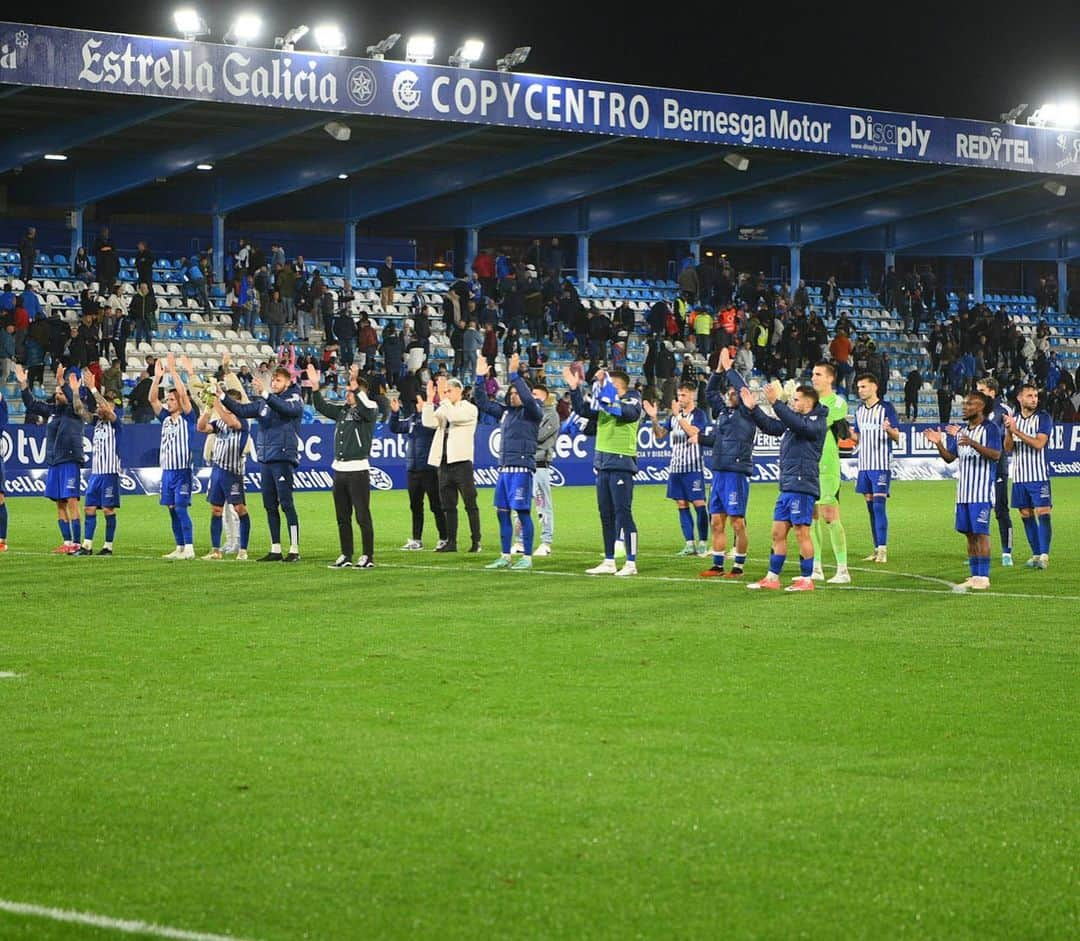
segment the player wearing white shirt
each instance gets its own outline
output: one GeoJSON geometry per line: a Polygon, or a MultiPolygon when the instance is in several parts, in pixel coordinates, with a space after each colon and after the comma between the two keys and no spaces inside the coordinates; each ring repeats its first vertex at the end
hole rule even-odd
{"type": "Polygon", "coordinates": [[[879,398],[878,378],[870,372],[857,376],[856,389],[861,404],[855,410],[853,437],[857,444],[858,470],[856,492],[864,494],[869,514],[874,550],[864,561],[883,563],[887,561],[888,520],[886,508],[891,486],[891,465],[893,446],[900,436],[898,415],[893,405],[879,398]]]}
{"type": "Polygon", "coordinates": [[[957,591],[984,590],[990,587],[990,551],[989,522],[995,498],[995,485],[998,463],[1002,453],[1002,438],[997,426],[988,419],[993,405],[990,397],[974,391],[964,399],[962,414],[967,426],[950,425],[945,429],[928,429],[924,434],[927,440],[936,445],[939,454],[946,463],[959,462],[957,485],[955,529],[966,535],[970,576],[966,581],[956,586],[957,591]]]}
{"type": "Polygon", "coordinates": [[[1049,466],[1046,457],[1046,449],[1053,426],[1051,415],[1038,409],[1039,390],[1034,385],[1025,384],[1020,387],[1017,398],[1020,406],[1020,415],[1009,415],[1004,418],[1005,429],[1004,450],[1012,456],[1012,472],[1013,482],[1011,506],[1020,511],[1026,535],[1034,553],[1025,565],[1030,568],[1047,569],[1051,538],[1051,515],[1052,505],[1049,466]]]}
{"type": "Polygon", "coordinates": [[[93,374],[87,369],[83,374],[83,383],[93,394],[96,404],[92,423],[93,433],[91,472],[85,498],[85,520],[82,546],[74,555],[92,555],[97,522],[97,509],[102,509],[105,515],[105,542],[97,555],[112,556],[117,523],[117,510],[120,505],[120,471],[119,445],[122,426],[122,409],[106,399],[97,388],[93,374]]]}
{"type": "Polygon", "coordinates": [[[166,370],[160,359],[155,363],[155,371],[149,394],[150,406],[161,422],[160,464],[162,472],[161,489],[159,503],[169,509],[176,549],[163,557],[169,560],[190,560],[195,558],[193,542],[193,526],[189,511],[191,504],[193,484],[191,441],[194,435],[196,415],[185,385],[176,368],[175,356],[170,353],[168,357],[168,370],[174,387],[166,394],[164,405],[159,396],[160,384],[166,370]]]}
{"type": "MultiPolygon", "coordinates": [[[[225,557],[222,548],[223,515],[226,506],[234,507],[239,519],[239,545],[237,551],[237,561],[246,561],[251,524],[246,505],[245,489],[246,455],[250,432],[248,422],[229,412],[215,399],[212,418],[210,412],[200,413],[196,429],[203,434],[213,434],[215,439],[211,458],[212,472],[207,498],[211,506],[211,551],[202,558],[209,561],[220,561],[225,557]]],[[[223,393],[238,401],[242,399],[241,391],[233,389],[223,393]]]]}

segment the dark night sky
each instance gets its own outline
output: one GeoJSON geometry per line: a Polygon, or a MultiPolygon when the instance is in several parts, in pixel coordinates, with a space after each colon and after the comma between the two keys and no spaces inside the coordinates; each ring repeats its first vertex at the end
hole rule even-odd
{"type": "MultiPolygon", "coordinates": [[[[301,4],[268,1],[260,3],[192,3],[209,21],[218,41],[234,12],[242,8],[259,11],[268,25],[265,45],[300,20],[311,26],[325,19],[337,21],[352,40],[345,54],[364,55],[364,47],[391,32],[430,31],[438,38],[437,62],[443,62],[466,34],[485,39],[490,54],[479,66],[492,68],[494,56],[521,44],[535,47],[526,71],[618,82],[664,86],[993,120],[1015,103],[1080,98],[1080,3],[944,3],[718,3],[705,6],[648,3],[648,8],[665,11],[663,18],[628,13],[633,4],[542,2],[427,2],[359,4],[345,0],[315,0],[301,4]]],[[[41,23],[171,36],[173,3],[105,4],[57,2],[20,14],[5,9],[4,17],[41,23]]],[[[403,55],[403,41],[391,56],[403,55]]]]}

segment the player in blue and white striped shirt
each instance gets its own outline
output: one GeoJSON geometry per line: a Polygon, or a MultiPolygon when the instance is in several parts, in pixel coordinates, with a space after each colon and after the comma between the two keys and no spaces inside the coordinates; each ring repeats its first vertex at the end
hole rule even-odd
{"type": "MultiPolygon", "coordinates": [[[[0,453],[0,553],[7,551],[8,512],[4,490],[5,481],[3,459],[4,454],[0,453]]],[[[5,432],[8,421],[8,406],[0,389],[0,437],[5,432]]]]}
{"type": "Polygon", "coordinates": [[[160,504],[169,508],[176,549],[163,557],[169,560],[189,560],[195,558],[193,542],[193,526],[189,511],[192,497],[193,479],[191,443],[195,432],[196,414],[185,385],[176,368],[175,356],[170,353],[168,357],[168,371],[174,387],[166,394],[164,405],[159,397],[160,384],[166,368],[159,358],[155,366],[155,371],[149,394],[150,405],[162,424],[160,454],[160,464],[162,472],[160,504]]]}
{"type": "Polygon", "coordinates": [[[671,453],[666,497],[676,502],[685,543],[678,556],[707,556],[710,524],[706,503],[703,463],[699,436],[706,430],[707,422],[704,412],[695,405],[697,387],[690,382],[679,386],[676,400],[672,404],[669,418],[664,422],[658,421],[658,406],[648,401],[643,401],[643,408],[651,420],[654,434],[659,442],[670,435],[671,453]],[[694,538],[694,517],[691,512],[691,504],[696,514],[700,549],[694,538]]]}
{"type": "Polygon", "coordinates": [[[1052,530],[1051,525],[1052,504],[1049,468],[1046,458],[1046,449],[1053,426],[1051,415],[1038,409],[1039,394],[1036,385],[1022,384],[1017,395],[1021,414],[1005,417],[1004,450],[1013,455],[1012,464],[1013,485],[1011,505],[1020,511],[1025,531],[1033,554],[1025,566],[1040,569],[1047,569],[1052,530]]]}
{"type": "MultiPolygon", "coordinates": [[[[229,504],[234,507],[239,518],[239,542],[238,561],[246,561],[251,525],[245,498],[246,451],[250,434],[248,421],[230,413],[215,399],[213,418],[208,411],[199,415],[197,430],[202,433],[215,435],[211,460],[212,472],[207,498],[211,506],[211,534],[212,550],[202,559],[217,561],[225,558],[221,549],[224,507],[229,504]]],[[[237,401],[243,400],[240,390],[232,389],[224,393],[237,401]]]]}
{"type": "Polygon", "coordinates": [[[863,373],[856,378],[856,389],[861,404],[855,409],[853,439],[857,442],[858,470],[856,492],[864,494],[869,514],[874,550],[864,561],[883,563],[887,561],[888,520],[886,506],[891,484],[891,465],[893,446],[900,436],[898,415],[893,405],[879,398],[879,380],[873,373],[863,373]]]}
{"type": "Polygon", "coordinates": [[[935,444],[942,459],[949,463],[959,461],[957,488],[955,529],[967,537],[970,577],[955,588],[959,591],[986,589],[990,587],[990,551],[989,522],[994,500],[997,469],[1003,446],[1001,433],[988,417],[992,408],[992,399],[981,393],[973,392],[964,399],[962,414],[967,426],[948,426],[945,430],[931,429],[924,432],[925,439],[935,444]]]}
{"type": "Polygon", "coordinates": [[[122,424],[122,409],[105,398],[97,388],[93,374],[87,369],[83,374],[83,383],[92,393],[97,403],[92,423],[93,433],[91,472],[85,498],[85,520],[82,547],[74,555],[92,555],[97,522],[97,509],[103,509],[106,518],[105,543],[97,555],[112,556],[117,522],[116,512],[120,505],[120,477],[121,467],[119,452],[122,424]]]}

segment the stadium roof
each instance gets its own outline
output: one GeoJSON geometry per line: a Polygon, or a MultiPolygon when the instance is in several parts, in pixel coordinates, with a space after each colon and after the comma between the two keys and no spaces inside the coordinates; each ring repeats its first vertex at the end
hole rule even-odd
{"type": "Polygon", "coordinates": [[[1080,165],[1080,133],[767,101],[566,80],[296,53],[287,53],[0,23],[0,99],[0,120],[8,131],[0,150],[0,182],[6,183],[8,211],[98,206],[98,213],[227,214],[232,220],[362,222],[369,230],[392,234],[461,229],[512,235],[582,234],[621,241],[695,241],[718,248],[746,242],[828,251],[1050,260],[1080,258],[1080,165]],[[259,61],[272,83],[282,67],[310,72],[303,103],[255,96],[259,61]],[[567,122],[574,94],[587,105],[605,94],[603,119],[567,122]],[[225,54],[248,60],[246,79],[232,75],[229,96],[208,76],[228,73],[225,54]],[[132,81],[109,83],[108,48],[119,76],[126,43],[132,81]],[[351,140],[336,141],[323,128],[332,119],[350,128],[351,140]],[[487,118],[477,114],[487,88],[498,100],[487,118]],[[144,73],[164,80],[139,81],[139,42],[146,45],[144,73]],[[505,107],[514,96],[541,119],[505,107]],[[622,95],[622,125],[609,104],[622,95]],[[190,51],[186,78],[176,70],[190,51]],[[64,154],[65,161],[45,161],[46,153],[64,154]],[[777,133],[775,115],[790,121],[777,133]],[[196,68],[207,65],[200,88],[196,68]],[[760,130],[748,119],[762,113],[760,130]]]}

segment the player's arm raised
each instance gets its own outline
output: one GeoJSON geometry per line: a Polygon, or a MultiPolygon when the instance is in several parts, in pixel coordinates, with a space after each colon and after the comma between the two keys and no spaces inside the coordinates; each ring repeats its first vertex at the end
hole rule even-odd
{"type": "Polygon", "coordinates": [[[160,384],[165,372],[165,367],[162,361],[159,359],[155,361],[154,372],[148,397],[151,408],[155,415],[158,416],[164,407],[160,399],[160,384]]]}
{"type": "Polygon", "coordinates": [[[175,355],[169,352],[168,357],[168,370],[182,411],[185,415],[190,414],[192,408],[192,404],[185,384],[178,370],[175,355]]]}

